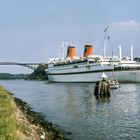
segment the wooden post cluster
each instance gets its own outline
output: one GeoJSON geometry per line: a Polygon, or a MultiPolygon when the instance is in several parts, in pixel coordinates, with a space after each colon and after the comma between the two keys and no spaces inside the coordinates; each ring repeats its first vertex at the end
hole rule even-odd
{"type": "Polygon", "coordinates": [[[94,92],[94,95],[97,96],[101,95],[102,97],[102,95],[106,96],[110,96],[110,88],[108,80],[107,82],[103,77],[103,80],[102,81],[98,81],[96,84],[94,92]]]}

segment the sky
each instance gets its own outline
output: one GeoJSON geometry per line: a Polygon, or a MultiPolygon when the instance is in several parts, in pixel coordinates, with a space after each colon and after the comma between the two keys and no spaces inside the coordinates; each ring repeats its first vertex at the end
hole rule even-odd
{"type": "MultiPolygon", "coordinates": [[[[5,62],[9,61],[22,63],[35,62],[48,63],[49,58],[60,57],[61,55],[60,51],[62,46],[62,42],[75,46],[77,50],[77,56],[83,56],[84,44],[90,44],[94,46],[94,54],[103,55],[104,30],[109,24],[108,34],[110,38],[107,43],[106,55],[111,55],[113,50],[117,55],[119,43],[122,45],[122,56],[130,56],[130,48],[132,44],[134,47],[134,56],[140,56],[140,15],[139,17],[140,9],[140,0],[0,0],[0,62],[5,62]]],[[[33,70],[19,66],[0,66],[0,72],[19,73],[31,73],[33,70]]]]}

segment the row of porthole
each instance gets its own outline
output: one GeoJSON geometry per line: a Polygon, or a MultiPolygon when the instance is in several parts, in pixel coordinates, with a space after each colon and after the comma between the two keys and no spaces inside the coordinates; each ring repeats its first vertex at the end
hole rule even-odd
{"type": "MultiPolygon", "coordinates": [[[[78,68],[78,65],[75,65],[72,67],[77,68],[78,68]]],[[[86,65],[86,68],[90,68],[90,65],[86,65]]]]}
{"type": "Polygon", "coordinates": [[[132,68],[128,67],[116,67],[115,70],[140,70],[140,67],[130,67],[132,68]]]}

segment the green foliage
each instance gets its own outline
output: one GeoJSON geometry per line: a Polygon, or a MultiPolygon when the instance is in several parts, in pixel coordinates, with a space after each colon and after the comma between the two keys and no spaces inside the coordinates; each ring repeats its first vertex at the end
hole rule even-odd
{"type": "Polygon", "coordinates": [[[0,79],[8,79],[6,80],[11,79],[26,79],[28,76],[28,74],[14,74],[4,73],[0,73],[0,79]]]}
{"type": "Polygon", "coordinates": [[[28,79],[33,80],[47,80],[48,78],[46,71],[45,73],[46,66],[44,65],[39,65],[35,71],[34,69],[34,72],[30,75],[29,75],[28,79]]]}

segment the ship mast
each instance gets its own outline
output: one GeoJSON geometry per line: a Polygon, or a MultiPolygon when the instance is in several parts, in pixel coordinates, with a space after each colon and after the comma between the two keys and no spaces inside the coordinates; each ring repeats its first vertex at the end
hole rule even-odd
{"type": "Polygon", "coordinates": [[[133,45],[131,45],[131,61],[133,61],[133,45]]]}
{"type": "Polygon", "coordinates": [[[122,55],[122,49],[120,44],[118,48],[119,48],[119,61],[121,61],[122,55]]]}
{"type": "Polygon", "coordinates": [[[114,52],[112,52],[112,61],[113,59],[112,68],[113,69],[112,76],[112,80],[115,80],[115,76],[114,65],[114,52]]]}
{"type": "Polygon", "coordinates": [[[61,48],[61,58],[64,58],[65,56],[65,48],[67,44],[67,42],[62,42],[60,46],[61,48]]]}
{"type": "Polygon", "coordinates": [[[105,59],[106,53],[107,40],[111,39],[110,38],[109,34],[108,36],[109,32],[108,34],[108,30],[110,26],[111,25],[107,26],[104,30],[104,45],[103,56],[105,59]]]}

